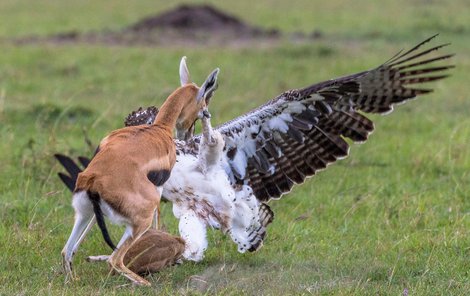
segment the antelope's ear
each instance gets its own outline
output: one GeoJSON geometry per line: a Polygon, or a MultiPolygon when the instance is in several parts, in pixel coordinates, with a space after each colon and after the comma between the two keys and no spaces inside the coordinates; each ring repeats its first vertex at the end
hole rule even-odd
{"type": "Polygon", "coordinates": [[[189,71],[186,64],[186,56],[183,56],[180,63],[179,71],[181,86],[183,86],[189,83],[190,83],[190,76],[189,71]]]}
{"type": "Polygon", "coordinates": [[[200,88],[198,94],[197,99],[198,103],[201,99],[206,99],[206,104],[208,104],[214,92],[217,88],[217,79],[219,72],[219,68],[216,68],[207,78],[200,88]]]}

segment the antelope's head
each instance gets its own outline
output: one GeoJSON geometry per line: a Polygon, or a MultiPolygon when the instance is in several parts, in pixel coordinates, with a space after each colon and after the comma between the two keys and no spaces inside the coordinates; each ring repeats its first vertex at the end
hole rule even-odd
{"type": "Polygon", "coordinates": [[[176,123],[176,137],[181,140],[187,140],[193,136],[195,123],[197,119],[201,119],[204,117],[210,117],[210,113],[208,112],[207,107],[214,92],[217,88],[217,78],[219,71],[218,67],[212,71],[200,88],[191,82],[189,72],[186,63],[186,56],[181,59],[179,71],[181,86],[185,86],[192,83],[197,89],[197,93],[194,100],[185,105],[176,123]]]}

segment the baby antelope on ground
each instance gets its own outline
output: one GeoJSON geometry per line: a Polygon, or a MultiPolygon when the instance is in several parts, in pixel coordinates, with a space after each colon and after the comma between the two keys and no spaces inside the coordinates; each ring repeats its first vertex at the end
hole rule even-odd
{"type": "MultiPolygon", "coordinates": [[[[185,244],[184,240],[178,237],[159,230],[149,229],[142,235],[140,239],[136,241],[134,245],[129,249],[124,258],[124,264],[132,271],[140,275],[143,275],[157,272],[165,267],[174,265],[182,259],[182,255],[185,249],[185,244]]],[[[100,256],[91,256],[87,257],[87,261],[107,261],[110,257],[106,255],[100,256]]]]}
{"type": "Polygon", "coordinates": [[[185,244],[183,239],[179,237],[171,235],[162,231],[153,229],[149,229],[135,244],[126,254],[124,258],[124,263],[129,269],[138,274],[142,275],[152,273],[159,271],[165,267],[174,265],[181,260],[185,248],[185,244]]]}
{"type": "Polygon", "coordinates": [[[123,260],[126,253],[132,246],[150,227],[155,213],[159,212],[162,185],[168,180],[176,158],[175,145],[173,141],[173,131],[176,127],[177,133],[181,135],[191,129],[198,118],[209,116],[205,103],[216,87],[218,69],[214,70],[200,88],[190,82],[184,57],[180,65],[180,78],[182,86],[173,92],[164,103],[152,125],[128,127],[114,131],[102,140],[93,159],[85,170],[78,175],[72,202],[75,212],[75,221],[72,232],[62,252],[64,268],[68,277],[73,277],[71,265],[73,256],[95,220],[102,232],[104,239],[114,250],[107,261],[112,268],[136,284],[143,285],[150,285],[150,283],[126,267],[123,260]],[[113,223],[125,225],[127,229],[116,247],[112,242],[105,225],[104,216],[108,217],[113,223]]]}

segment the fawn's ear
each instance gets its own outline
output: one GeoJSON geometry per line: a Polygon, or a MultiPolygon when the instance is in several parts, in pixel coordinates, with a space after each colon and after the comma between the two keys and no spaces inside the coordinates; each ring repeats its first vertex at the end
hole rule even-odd
{"type": "Polygon", "coordinates": [[[191,82],[190,80],[190,76],[189,71],[186,64],[186,56],[183,56],[180,63],[179,71],[181,86],[183,86],[191,82]]]}
{"type": "Polygon", "coordinates": [[[201,99],[206,99],[206,104],[208,104],[214,92],[217,88],[217,79],[219,72],[219,68],[216,68],[207,78],[200,88],[198,94],[197,99],[198,103],[201,99]]]}

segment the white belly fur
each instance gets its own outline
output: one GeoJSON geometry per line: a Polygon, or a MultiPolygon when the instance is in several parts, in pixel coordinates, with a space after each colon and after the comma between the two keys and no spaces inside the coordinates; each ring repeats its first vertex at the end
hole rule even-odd
{"type": "Polygon", "coordinates": [[[101,209],[103,213],[113,224],[122,225],[128,225],[130,224],[129,220],[112,209],[110,205],[102,199],[101,198],[100,203],[101,209]]]}

